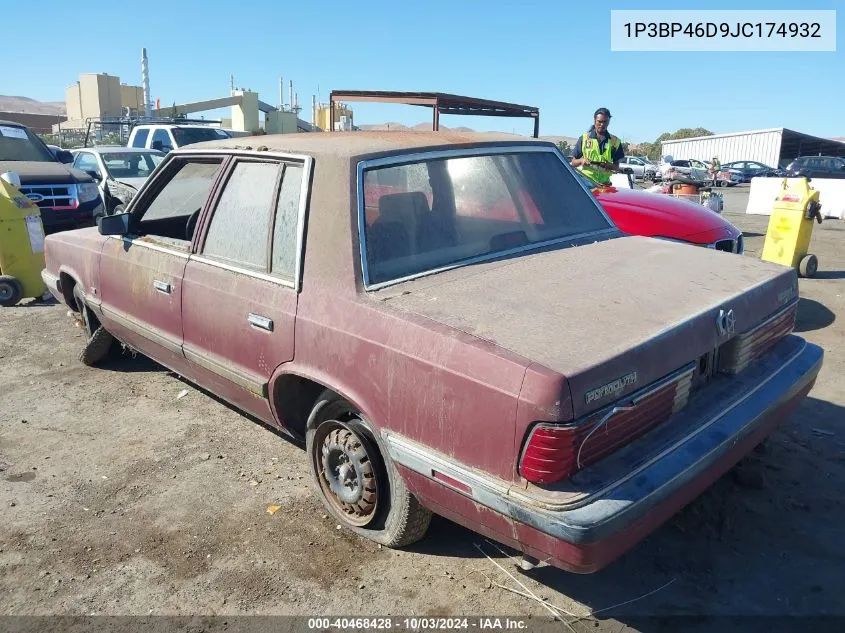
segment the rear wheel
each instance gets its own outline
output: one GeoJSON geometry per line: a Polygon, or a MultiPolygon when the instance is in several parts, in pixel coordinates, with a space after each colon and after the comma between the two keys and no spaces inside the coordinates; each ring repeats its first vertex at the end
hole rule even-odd
{"type": "Polygon", "coordinates": [[[79,318],[87,337],[86,343],[78,358],[85,365],[92,366],[106,359],[110,354],[115,344],[115,339],[103,326],[96,322],[85,302],[81,291],[77,285],[72,293],[79,313],[79,318]]]}
{"type": "Polygon", "coordinates": [[[2,275],[0,278],[0,306],[5,307],[11,307],[16,305],[22,297],[23,291],[21,283],[14,277],[7,275],[2,275]]]}
{"type": "Polygon", "coordinates": [[[403,547],[421,539],[427,530],[432,516],[407,489],[395,466],[368,427],[362,415],[348,402],[333,392],[327,390],[319,398],[312,413],[306,437],[306,447],[312,481],[319,492],[324,505],[341,524],[357,534],[389,547],[403,547]]]}

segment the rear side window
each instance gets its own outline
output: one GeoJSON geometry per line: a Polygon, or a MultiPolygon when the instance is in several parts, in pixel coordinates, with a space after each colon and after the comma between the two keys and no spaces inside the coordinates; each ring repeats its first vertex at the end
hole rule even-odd
{"type": "Polygon", "coordinates": [[[173,149],[171,139],[166,129],[157,129],[153,134],[151,148],[166,152],[173,149]]]}
{"type": "Polygon", "coordinates": [[[276,210],[273,240],[272,264],[271,269],[272,273],[291,280],[295,278],[295,269],[297,250],[297,236],[303,169],[301,165],[286,165],[284,172],[283,179],[276,210]]]}
{"type": "Polygon", "coordinates": [[[265,273],[268,268],[268,251],[272,209],[277,184],[282,165],[278,163],[250,162],[239,162],[235,166],[223,190],[211,220],[203,251],[204,255],[230,264],[243,266],[265,273]]]}
{"type": "Polygon", "coordinates": [[[142,148],[146,147],[146,144],[149,133],[149,129],[144,128],[136,130],[132,145],[134,147],[142,148]]]}

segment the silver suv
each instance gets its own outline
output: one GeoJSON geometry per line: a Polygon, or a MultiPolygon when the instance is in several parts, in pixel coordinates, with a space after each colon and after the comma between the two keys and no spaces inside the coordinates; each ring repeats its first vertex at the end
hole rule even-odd
{"type": "Polygon", "coordinates": [[[619,161],[620,169],[623,173],[631,173],[635,178],[653,181],[657,172],[657,167],[652,163],[647,162],[641,158],[632,156],[626,156],[619,161]]]}

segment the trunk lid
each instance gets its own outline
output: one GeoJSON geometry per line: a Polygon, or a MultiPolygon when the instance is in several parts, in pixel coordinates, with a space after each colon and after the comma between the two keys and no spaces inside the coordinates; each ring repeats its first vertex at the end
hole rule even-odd
{"type": "Polygon", "coordinates": [[[568,377],[576,419],[650,384],[709,353],[739,333],[750,329],[797,297],[797,278],[794,270],[747,257],[638,236],[628,236],[580,246],[520,255],[486,263],[467,266],[388,288],[379,293],[389,305],[415,313],[486,340],[568,377]]]}

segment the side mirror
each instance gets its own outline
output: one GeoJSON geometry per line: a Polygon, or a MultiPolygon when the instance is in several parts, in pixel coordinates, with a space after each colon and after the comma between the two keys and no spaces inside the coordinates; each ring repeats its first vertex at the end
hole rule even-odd
{"type": "Polygon", "coordinates": [[[69,164],[73,163],[74,159],[74,155],[70,152],[66,150],[59,150],[54,153],[58,161],[64,164],[69,164]]]}
{"type": "Polygon", "coordinates": [[[95,170],[91,169],[93,170],[84,170],[96,181],[101,181],[102,177],[99,171],[95,170]]]}
{"type": "Polygon", "coordinates": [[[97,217],[98,230],[101,235],[115,235],[120,236],[129,234],[130,216],[127,212],[113,215],[97,217]]]}

